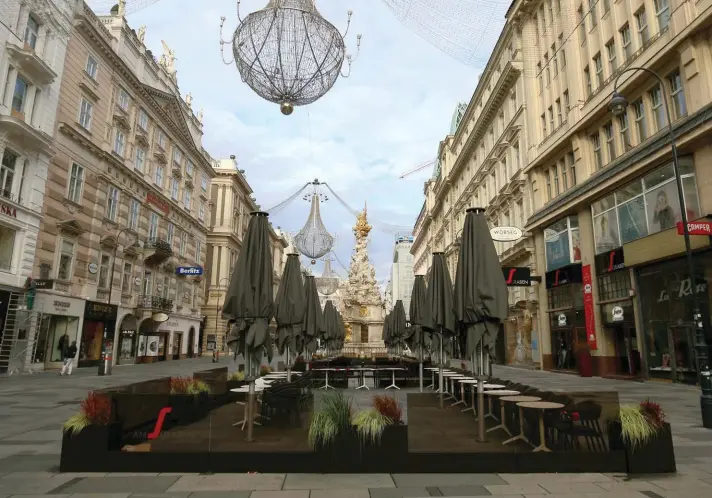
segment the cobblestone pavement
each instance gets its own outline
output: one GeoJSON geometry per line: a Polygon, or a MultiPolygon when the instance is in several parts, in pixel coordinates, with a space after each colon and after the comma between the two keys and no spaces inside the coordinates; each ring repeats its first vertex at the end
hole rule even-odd
{"type": "MultiPolygon", "coordinates": [[[[602,474],[363,474],[341,475],[283,474],[222,474],[214,475],[156,474],[58,474],[58,467],[61,442],[61,424],[77,409],[77,404],[89,390],[170,375],[188,375],[195,371],[213,366],[209,357],[156,364],[116,367],[111,377],[97,377],[95,369],[80,369],[70,377],[61,377],[55,373],[0,377],[0,498],[49,496],[57,498],[277,498],[421,498],[430,496],[469,497],[483,496],[584,498],[605,497],[628,498],[708,498],[712,496],[712,432],[701,428],[698,390],[687,386],[607,380],[503,367],[495,367],[495,375],[542,388],[562,391],[617,390],[623,403],[635,403],[647,397],[662,404],[672,425],[678,466],[678,475],[629,479],[624,475],[602,474]]],[[[370,394],[359,391],[355,404],[367,403],[370,394]]],[[[223,360],[220,365],[232,366],[232,362],[223,360]]]]}

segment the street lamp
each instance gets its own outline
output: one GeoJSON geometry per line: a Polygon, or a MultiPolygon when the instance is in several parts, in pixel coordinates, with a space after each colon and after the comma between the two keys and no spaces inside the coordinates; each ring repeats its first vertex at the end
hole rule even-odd
{"type": "MultiPolygon", "coordinates": [[[[703,396],[705,392],[705,386],[701,384],[704,377],[709,378],[709,373],[703,375],[702,370],[707,370],[708,355],[704,331],[704,324],[697,294],[696,277],[688,225],[687,212],[685,204],[683,187],[674,133],[668,100],[664,90],[665,85],[661,77],[653,70],[643,67],[628,67],[616,79],[611,100],[608,107],[614,115],[619,116],[625,114],[628,101],[618,91],[618,83],[623,74],[633,71],[644,71],[655,77],[659,82],[668,123],[668,131],[672,154],[675,179],[678,193],[682,222],[687,266],[691,281],[693,305],[693,321],[695,325],[695,351],[698,380],[703,389],[703,396]]],[[[712,414],[712,397],[710,397],[710,410],[712,414]]],[[[710,428],[712,428],[712,415],[709,419],[710,428]]],[[[705,419],[703,402],[703,424],[705,419]]]]}
{"type": "MultiPolygon", "coordinates": [[[[220,297],[222,293],[219,289],[218,291],[216,309],[216,339],[218,334],[218,325],[221,305],[220,307],[220,297]]],[[[229,283],[230,279],[229,277],[225,277],[220,279],[218,283],[218,288],[220,288],[223,282],[226,281],[229,283]]],[[[217,363],[219,360],[219,351],[216,343],[216,348],[214,354],[214,358],[217,363]]],[[[224,345],[224,340],[223,343],[224,345]]]]}
{"type": "MultiPolygon", "coordinates": [[[[102,355],[98,370],[98,376],[111,375],[111,367],[113,347],[113,339],[115,335],[117,323],[115,321],[111,336],[108,335],[108,331],[105,327],[102,344],[102,355]]],[[[120,230],[116,237],[113,253],[111,273],[109,284],[109,290],[107,303],[111,306],[111,301],[115,271],[115,266],[117,251],[121,235],[125,232],[129,232],[134,231],[127,227],[120,230]]],[[[135,240],[133,246],[139,241],[135,240]]]]}

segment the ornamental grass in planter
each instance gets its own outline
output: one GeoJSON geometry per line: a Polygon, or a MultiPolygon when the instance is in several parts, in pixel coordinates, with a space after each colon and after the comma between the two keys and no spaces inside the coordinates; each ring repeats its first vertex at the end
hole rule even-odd
{"type": "Polygon", "coordinates": [[[635,474],[676,472],[676,466],[670,425],[666,421],[664,412],[659,404],[646,399],[638,405],[625,405],[620,408],[619,419],[611,423],[611,449],[625,449],[628,473],[635,474]]]}
{"type": "Polygon", "coordinates": [[[361,444],[363,468],[364,472],[376,471],[380,472],[386,469],[390,472],[396,472],[405,471],[405,465],[408,449],[408,439],[407,426],[403,424],[402,416],[403,410],[401,403],[393,397],[385,395],[378,395],[373,397],[373,408],[358,413],[354,419],[354,423],[361,444]]]}
{"type": "Polygon", "coordinates": [[[112,401],[110,397],[102,394],[90,392],[85,400],[81,402],[80,411],[71,416],[63,425],[62,461],[73,460],[90,460],[104,453],[110,449],[115,450],[120,449],[122,433],[120,424],[111,423],[112,401]]]}
{"type": "Polygon", "coordinates": [[[352,419],[353,413],[351,400],[344,397],[340,391],[332,395],[327,395],[322,398],[321,409],[313,414],[309,428],[308,439],[310,445],[316,453],[325,472],[333,472],[346,471],[353,465],[351,459],[344,459],[343,455],[357,455],[359,451],[359,445],[354,431],[352,419]]]}
{"type": "Polygon", "coordinates": [[[171,413],[171,420],[177,425],[186,425],[194,423],[207,415],[210,410],[210,404],[209,400],[210,388],[205,382],[188,377],[171,377],[170,386],[169,406],[173,409],[171,413]]]}

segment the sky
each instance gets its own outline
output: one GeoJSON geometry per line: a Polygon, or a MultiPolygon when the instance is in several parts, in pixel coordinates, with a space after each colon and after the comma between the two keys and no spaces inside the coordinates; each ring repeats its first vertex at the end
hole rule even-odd
{"type": "MultiPolygon", "coordinates": [[[[349,54],[354,49],[357,33],[363,34],[361,51],[348,78],[339,78],[329,93],[309,106],[297,107],[291,116],[282,116],[278,105],[263,100],[241,81],[235,64],[226,65],[221,58],[219,40],[220,16],[226,16],[224,37],[228,39],[238,24],[234,0],[135,0],[150,5],[126,17],[133,30],[146,25],[146,45],[157,55],[162,53],[161,39],[175,50],[178,82],[181,94],[192,93],[194,109],[204,108],[203,146],[215,158],[235,155],[263,210],[275,206],[315,178],[327,183],[351,208],[360,209],[367,203],[369,220],[412,228],[424,202],[423,184],[432,174],[431,167],[401,180],[398,176],[436,157],[439,143],[447,136],[457,102],[469,102],[482,68],[468,66],[445,54],[403,25],[382,0],[316,0],[321,15],[343,32],[349,9],[353,10],[352,24],[346,40],[349,54]]],[[[321,205],[322,218],[328,230],[338,238],[333,251],[347,267],[354,244],[354,217],[330,195],[330,200],[321,205]]],[[[369,246],[370,256],[379,281],[385,282],[389,276],[395,236],[375,225],[369,246]]],[[[269,217],[273,225],[295,234],[307,220],[310,205],[299,197],[286,208],[269,217]]],[[[241,0],[241,17],[264,7],[267,0],[241,0]]],[[[481,60],[485,62],[498,33],[478,44],[481,60]]],[[[347,273],[336,260],[331,266],[344,277],[347,273]]],[[[225,45],[225,54],[231,60],[231,45],[225,45]]],[[[314,274],[322,273],[318,263],[314,274]]],[[[453,0],[440,0],[444,6],[453,0]]],[[[402,4],[404,0],[387,0],[402,4]]]]}

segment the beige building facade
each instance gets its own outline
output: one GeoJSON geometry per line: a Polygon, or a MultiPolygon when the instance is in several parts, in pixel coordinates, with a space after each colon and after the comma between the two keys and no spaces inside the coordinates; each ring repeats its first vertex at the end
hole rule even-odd
{"type": "Polygon", "coordinates": [[[209,218],[210,183],[214,175],[211,158],[201,145],[202,113],[193,113],[190,95],[185,100],[179,95],[173,53],[167,47],[158,63],[144,43],[145,27],[135,33],[120,13],[98,18],[85,3],[74,19],[74,28],[69,41],[55,129],[56,153],[50,167],[34,271],[45,306],[39,330],[38,350],[43,352],[44,367],[58,367],[63,345],[75,339],[79,347],[78,366],[94,366],[110,355],[113,363],[155,362],[194,356],[199,352],[199,339],[204,286],[200,270],[206,259],[209,218]]]}
{"type": "MultiPolygon", "coordinates": [[[[201,353],[228,352],[225,339],[228,328],[227,321],[222,319],[221,312],[225,297],[250,219],[250,213],[260,209],[255,200],[252,190],[245,177],[245,171],[239,169],[234,155],[229,158],[213,161],[214,176],[210,192],[211,205],[206,264],[205,283],[207,290],[207,297],[202,308],[204,319],[204,339],[201,353]]],[[[270,244],[272,253],[273,277],[273,291],[276,296],[286,258],[285,254],[289,245],[287,240],[278,229],[274,229],[270,222],[270,244]]]]}

